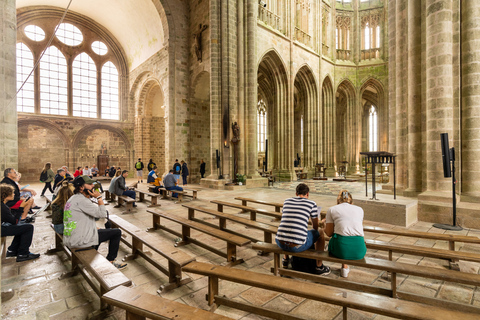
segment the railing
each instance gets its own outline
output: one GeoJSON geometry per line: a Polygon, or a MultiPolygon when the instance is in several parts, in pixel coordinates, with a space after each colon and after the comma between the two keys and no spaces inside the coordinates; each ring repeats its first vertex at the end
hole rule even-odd
{"type": "Polygon", "coordinates": [[[295,28],[295,35],[294,40],[296,40],[304,44],[309,47],[312,47],[312,43],[311,45],[312,39],[311,35],[308,34],[300,29],[296,27],[295,28]]]}
{"type": "Polygon", "coordinates": [[[281,31],[281,21],[280,16],[277,15],[259,4],[259,6],[258,19],[265,23],[266,25],[270,26],[275,29],[281,31]]]}
{"type": "Polygon", "coordinates": [[[380,48],[373,48],[369,49],[361,50],[361,60],[379,59],[380,57],[380,48]]]}
{"type": "Polygon", "coordinates": [[[351,50],[339,49],[336,50],[337,54],[337,60],[351,60],[351,50]]]}

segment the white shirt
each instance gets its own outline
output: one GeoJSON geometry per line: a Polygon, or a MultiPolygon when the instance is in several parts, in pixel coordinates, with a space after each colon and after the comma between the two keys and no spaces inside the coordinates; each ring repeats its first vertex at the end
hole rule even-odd
{"type": "Polygon", "coordinates": [[[362,208],[354,205],[349,204],[345,202],[334,206],[329,208],[327,212],[326,219],[326,223],[334,223],[334,233],[344,236],[364,236],[363,227],[363,222],[364,212],[362,208]]]}
{"type": "Polygon", "coordinates": [[[89,169],[83,169],[83,175],[91,176],[92,174],[91,175],[91,170],[89,169]]]}

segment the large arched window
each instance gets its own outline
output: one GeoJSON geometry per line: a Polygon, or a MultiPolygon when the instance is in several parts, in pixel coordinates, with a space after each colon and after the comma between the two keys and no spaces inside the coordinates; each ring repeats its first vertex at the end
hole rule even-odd
{"type": "Polygon", "coordinates": [[[378,129],[377,113],[376,109],[373,105],[370,107],[369,114],[368,122],[369,134],[369,151],[377,151],[378,147],[378,129]]]}
{"type": "Polygon", "coordinates": [[[126,71],[126,65],[119,70],[119,58],[122,62],[121,50],[112,39],[108,38],[99,26],[90,23],[70,21],[58,25],[58,18],[53,15],[45,15],[34,19],[25,19],[25,25],[19,24],[17,34],[17,89],[19,89],[30,73],[32,73],[17,96],[17,111],[22,112],[116,120],[120,120],[120,113],[121,102],[119,98],[121,89],[120,80],[126,71]],[[38,57],[41,57],[37,70],[32,71],[38,57]],[[50,39],[52,39],[50,46],[45,48],[50,39]]]}
{"type": "Polygon", "coordinates": [[[258,129],[257,127],[258,148],[258,152],[265,152],[265,147],[266,133],[267,127],[266,123],[267,117],[266,106],[263,100],[258,101],[257,112],[257,121],[258,129]]]}

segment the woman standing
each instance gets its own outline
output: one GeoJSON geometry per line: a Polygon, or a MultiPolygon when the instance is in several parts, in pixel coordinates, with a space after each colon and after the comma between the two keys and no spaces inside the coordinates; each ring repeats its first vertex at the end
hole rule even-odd
{"type": "Polygon", "coordinates": [[[45,185],[41,193],[41,197],[44,197],[45,193],[45,192],[47,189],[53,194],[54,192],[51,184],[54,179],[55,175],[55,174],[51,168],[51,163],[46,163],[43,169],[42,173],[44,176],[46,172],[47,179],[44,181],[45,185]]]}
{"type": "MultiPolygon", "coordinates": [[[[325,234],[331,237],[328,247],[329,252],[334,256],[341,259],[352,260],[358,260],[363,259],[366,253],[366,248],[363,229],[363,221],[364,213],[363,209],[357,206],[353,205],[353,199],[351,194],[346,190],[341,190],[337,198],[337,205],[329,208],[325,219],[326,225],[325,230],[325,234]]],[[[350,270],[347,264],[342,264],[341,277],[347,278],[350,270]]]]}
{"type": "Polygon", "coordinates": [[[63,234],[64,226],[64,207],[68,200],[73,194],[73,187],[67,181],[63,181],[61,189],[58,192],[57,196],[52,203],[52,221],[54,228],[55,232],[60,233],[58,234],[63,234]]]}
{"type": "Polygon", "coordinates": [[[183,185],[187,185],[187,177],[189,174],[188,168],[186,163],[183,159],[181,162],[182,166],[181,171],[181,173],[183,181],[183,185]]]}

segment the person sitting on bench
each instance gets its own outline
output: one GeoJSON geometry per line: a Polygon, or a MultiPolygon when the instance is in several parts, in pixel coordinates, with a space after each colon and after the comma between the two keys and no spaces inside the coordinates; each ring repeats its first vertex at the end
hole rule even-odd
{"type": "Polygon", "coordinates": [[[14,189],[11,185],[0,183],[1,205],[1,233],[2,237],[9,236],[14,236],[14,238],[6,253],[6,257],[12,257],[17,256],[16,261],[19,262],[30,260],[38,258],[40,254],[30,253],[29,248],[32,242],[34,227],[33,225],[28,223],[18,224],[22,218],[25,219],[27,214],[25,207],[29,204],[33,203],[33,198],[27,201],[23,201],[13,215],[12,212],[6,203],[14,199],[14,189]]]}
{"type": "MultiPolygon", "coordinates": [[[[119,176],[115,179],[113,193],[119,196],[125,195],[135,200],[136,198],[136,193],[134,190],[130,190],[126,187],[126,183],[125,179],[128,175],[128,170],[123,170],[119,176]]],[[[133,206],[133,207],[137,207],[137,206],[134,201],[133,206]]]]}
{"type": "MultiPolygon", "coordinates": [[[[174,174],[173,175],[174,171],[173,169],[170,169],[169,173],[164,177],[163,182],[164,185],[166,190],[172,190],[183,191],[183,188],[178,186],[178,180],[174,174]]],[[[178,197],[178,194],[173,192],[172,197],[178,197]]]]}
{"type": "Polygon", "coordinates": [[[117,170],[119,171],[116,171],[115,175],[110,182],[109,190],[110,194],[115,194],[115,182],[117,178],[121,175],[121,170],[117,170]]]}
{"type": "Polygon", "coordinates": [[[154,166],[150,172],[149,173],[147,179],[147,183],[152,184],[153,184],[158,177],[157,174],[157,166],[154,166]]]}
{"type": "Polygon", "coordinates": [[[64,223],[64,208],[68,200],[73,194],[73,186],[66,181],[63,181],[61,187],[58,192],[57,196],[51,205],[52,207],[52,223],[55,231],[59,234],[63,234],[64,226],[63,221],[64,223]]]}
{"type": "Polygon", "coordinates": [[[121,229],[97,229],[95,218],[106,218],[107,214],[103,200],[99,191],[93,189],[95,181],[84,175],[74,179],[74,194],[67,202],[64,209],[64,229],[63,238],[64,244],[68,247],[77,249],[90,248],[98,249],[99,245],[103,242],[109,241],[109,246],[107,258],[113,265],[119,269],[123,269],[128,265],[114,261],[117,257],[121,235],[121,229]]]}
{"type": "MultiPolygon", "coordinates": [[[[325,241],[322,227],[319,230],[319,210],[315,202],[308,199],[309,195],[309,188],[306,184],[302,183],[296,187],[296,197],[287,199],[284,203],[281,220],[275,240],[277,244],[282,250],[296,253],[308,250],[314,243],[316,251],[324,251],[325,241]],[[313,229],[308,231],[308,220],[311,218],[313,229]]],[[[330,267],[326,266],[318,259],[315,273],[319,275],[328,275],[330,272],[330,267]]],[[[283,260],[283,267],[288,269],[289,258],[286,254],[283,260]]]]}
{"type": "MultiPolygon", "coordinates": [[[[362,208],[354,205],[352,195],[346,190],[341,190],[337,197],[337,205],[333,206],[328,209],[325,221],[326,225],[325,230],[325,234],[331,238],[329,242],[328,249],[330,254],[341,259],[352,260],[359,260],[364,258],[367,249],[365,244],[363,228],[363,222],[364,212],[362,208]]],[[[342,264],[341,273],[341,277],[347,278],[350,270],[347,264],[342,264]]]]}

